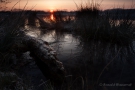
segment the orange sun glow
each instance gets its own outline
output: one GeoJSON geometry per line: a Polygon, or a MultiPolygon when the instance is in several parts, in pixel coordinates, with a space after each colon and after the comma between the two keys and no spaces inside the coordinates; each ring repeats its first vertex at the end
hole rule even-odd
{"type": "Polygon", "coordinates": [[[52,21],[53,19],[54,21],[54,17],[52,13],[50,17],[52,21]]]}
{"type": "Polygon", "coordinates": [[[53,13],[55,11],[51,9],[50,12],[53,13]]]}

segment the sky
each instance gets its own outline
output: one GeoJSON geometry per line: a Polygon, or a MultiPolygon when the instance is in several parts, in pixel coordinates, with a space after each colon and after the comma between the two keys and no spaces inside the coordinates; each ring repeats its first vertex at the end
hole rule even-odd
{"type": "MultiPolygon", "coordinates": [[[[72,11],[77,9],[77,5],[78,7],[79,5],[84,4],[84,5],[92,0],[21,0],[19,1],[21,2],[17,3],[19,0],[8,0],[11,2],[7,4],[7,8],[8,7],[7,9],[10,9],[14,6],[15,9],[20,9],[24,8],[25,4],[26,6],[25,10],[26,9],[41,10],[47,11],[48,10],[63,10],[72,11]],[[26,2],[28,1],[28,3],[26,2]]],[[[131,5],[132,7],[134,3],[135,5],[135,0],[94,0],[95,2],[100,4],[100,9],[102,10],[116,8],[131,8],[131,5]]]]}

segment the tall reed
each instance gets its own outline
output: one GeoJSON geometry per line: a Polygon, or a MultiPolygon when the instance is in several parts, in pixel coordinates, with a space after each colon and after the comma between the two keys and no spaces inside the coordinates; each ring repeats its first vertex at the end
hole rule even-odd
{"type": "Polygon", "coordinates": [[[132,20],[130,16],[134,13],[127,12],[126,10],[122,9],[119,12],[116,8],[116,11],[112,13],[110,12],[101,11],[98,5],[101,6],[98,4],[93,4],[93,3],[89,5],[91,6],[86,5],[86,6],[81,5],[76,14],[76,19],[75,24],[76,24],[74,28],[75,32],[81,35],[82,39],[85,41],[90,41],[92,40],[97,41],[106,42],[122,46],[127,46],[132,44],[134,37],[133,39],[133,35],[135,32],[135,26],[133,22],[135,20],[132,20]],[[123,12],[125,13],[122,13],[123,12]]]}
{"type": "Polygon", "coordinates": [[[4,69],[6,65],[7,66],[11,66],[9,65],[7,65],[11,63],[10,60],[12,56],[11,53],[16,52],[13,48],[17,42],[19,38],[20,27],[21,27],[24,20],[22,19],[24,19],[23,14],[24,16],[23,10],[21,13],[21,11],[16,13],[12,11],[10,11],[9,14],[4,14],[8,16],[7,17],[3,17],[3,20],[1,21],[0,30],[1,34],[0,32],[0,54],[1,62],[0,67],[1,65],[4,69]]]}

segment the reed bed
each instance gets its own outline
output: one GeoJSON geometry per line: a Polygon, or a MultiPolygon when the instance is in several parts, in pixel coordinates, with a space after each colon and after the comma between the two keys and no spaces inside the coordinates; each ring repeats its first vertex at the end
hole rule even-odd
{"type": "Polygon", "coordinates": [[[116,11],[112,13],[113,12],[104,12],[100,10],[99,4],[93,3],[92,4],[83,6],[82,4],[78,9],[77,13],[76,14],[76,19],[74,29],[75,32],[79,34],[82,38],[82,40],[87,42],[92,41],[96,41],[107,42],[115,45],[125,46],[132,45],[132,43],[134,39],[135,27],[133,22],[135,21],[130,18],[130,16],[134,13],[127,12],[123,9],[120,10],[120,11],[116,9],[116,11]]]}
{"type": "Polygon", "coordinates": [[[24,19],[23,14],[22,12],[18,13],[10,12],[11,13],[7,14],[7,17],[3,18],[3,21],[1,21],[0,30],[1,34],[0,35],[1,40],[0,38],[0,51],[1,55],[0,53],[1,62],[2,62],[0,66],[2,66],[1,69],[2,69],[3,66],[3,68],[4,70],[5,66],[10,66],[12,61],[11,62],[12,53],[15,53],[16,52],[14,48],[17,43],[18,40],[19,42],[20,36],[20,32],[19,34],[20,30],[20,27],[21,29],[24,20],[22,19],[24,19]]]}

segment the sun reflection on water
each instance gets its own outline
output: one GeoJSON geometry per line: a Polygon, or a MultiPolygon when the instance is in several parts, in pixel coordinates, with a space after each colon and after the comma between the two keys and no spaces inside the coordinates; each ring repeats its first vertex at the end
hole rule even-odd
{"type": "Polygon", "coordinates": [[[50,19],[53,20],[54,20],[54,16],[55,15],[51,14],[50,19]]]}

